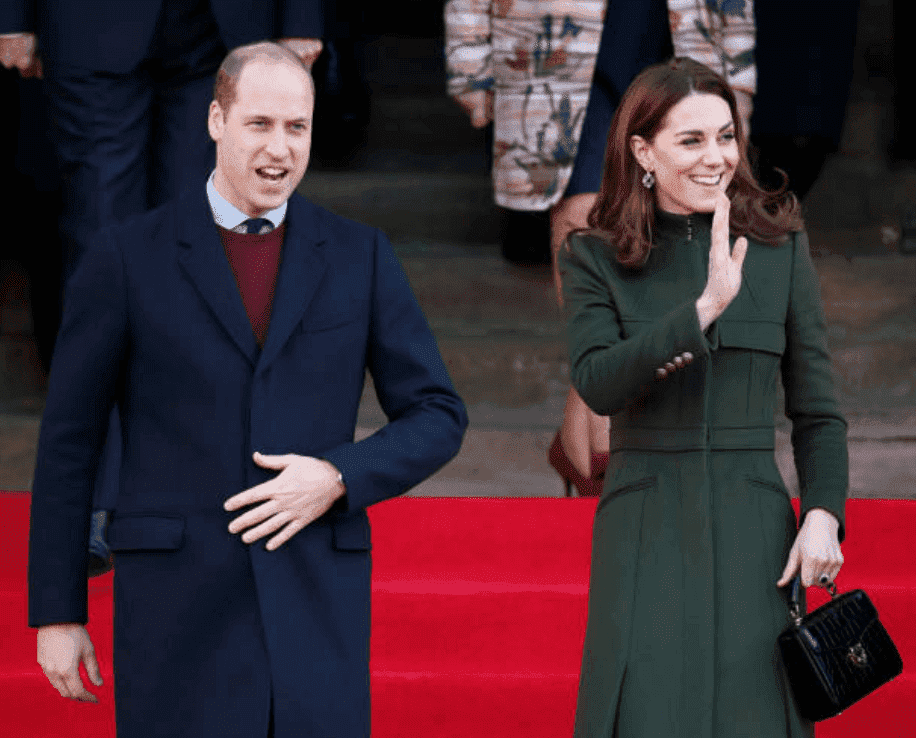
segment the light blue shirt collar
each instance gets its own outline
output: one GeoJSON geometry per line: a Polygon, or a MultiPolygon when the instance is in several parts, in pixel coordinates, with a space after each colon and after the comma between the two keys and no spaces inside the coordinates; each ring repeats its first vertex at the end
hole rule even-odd
{"type": "MultiPolygon", "coordinates": [[[[228,230],[234,230],[250,217],[228,202],[216,189],[214,183],[215,169],[207,181],[206,189],[210,206],[215,222],[221,227],[228,230]]],[[[264,213],[261,217],[270,221],[274,228],[278,227],[284,220],[287,208],[288,201],[284,201],[279,207],[264,213]]]]}

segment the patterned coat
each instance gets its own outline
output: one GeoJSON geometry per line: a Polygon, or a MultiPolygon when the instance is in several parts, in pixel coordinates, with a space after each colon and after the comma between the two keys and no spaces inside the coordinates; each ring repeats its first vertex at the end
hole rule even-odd
{"type": "MultiPolygon", "coordinates": [[[[605,16],[606,0],[448,0],[445,7],[448,91],[451,96],[478,90],[494,91],[494,126],[493,177],[495,201],[501,206],[516,210],[543,211],[561,199],[571,176],[591,87],[605,16]]],[[[754,32],[752,0],[668,0],[667,7],[675,54],[692,57],[725,75],[734,85],[753,93],[757,82],[753,62],[754,32]]]]}

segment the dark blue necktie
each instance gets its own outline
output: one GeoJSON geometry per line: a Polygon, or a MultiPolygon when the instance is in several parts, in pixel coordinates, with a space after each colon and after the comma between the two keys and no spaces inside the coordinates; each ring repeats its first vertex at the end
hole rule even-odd
{"type": "Polygon", "coordinates": [[[246,234],[260,234],[265,225],[272,229],[272,224],[268,219],[262,218],[252,218],[243,222],[243,224],[246,228],[246,234]]]}

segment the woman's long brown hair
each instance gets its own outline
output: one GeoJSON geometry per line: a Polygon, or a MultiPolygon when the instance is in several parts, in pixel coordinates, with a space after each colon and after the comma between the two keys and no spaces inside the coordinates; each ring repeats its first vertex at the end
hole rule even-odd
{"type": "Polygon", "coordinates": [[[643,173],[632,152],[630,141],[635,134],[651,142],[664,125],[666,114],[681,100],[692,93],[711,93],[723,98],[728,104],[733,118],[740,157],[734,176],[726,191],[731,202],[730,217],[730,233],[774,245],[786,240],[787,234],[803,228],[799,203],[794,194],[787,191],[787,181],[777,190],[766,190],[756,182],[747,159],[747,141],[733,92],[725,80],[707,67],[689,58],[675,58],[670,61],[648,67],[635,78],[625,93],[615,114],[610,128],[602,183],[598,198],[588,217],[589,226],[606,233],[617,251],[617,260],[625,266],[640,267],[645,263],[652,245],[651,227],[654,220],[655,194],[641,184],[643,173]]]}

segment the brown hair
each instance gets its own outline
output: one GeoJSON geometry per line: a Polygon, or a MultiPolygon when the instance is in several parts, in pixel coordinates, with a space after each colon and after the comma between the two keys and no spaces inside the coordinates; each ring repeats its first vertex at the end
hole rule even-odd
{"type": "Polygon", "coordinates": [[[675,58],[669,61],[648,67],[635,78],[623,96],[610,127],[602,183],[598,198],[588,217],[589,225],[606,233],[617,251],[617,261],[626,266],[639,267],[644,264],[650,252],[655,208],[654,193],[640,184],[643,173],[632,152],[630,142],[631,136],[638,135],[651,142],[664,125],[666,115],[679,101],[693,93],[708,93],[718,95],[728,103],[734,122],[740,157],[734,176],[726,191],[731,202],[730,217],[730,234],[744,236],[773,245],[785,241],[789,232],[801,230],[803,226],[798,200],[793,193],[787,191],[787,177],[779,190],[766,190],[756,182],[747,159],[747,143],[733,92],[725,80],[707,67],[689,58],[675,58]]]}
{"type": "Polygon", "coordinates": [[[295,53],[280,44],[268,41],[262,41],[234,48],[223,60],[216,74],[213,97],[222,110],[224,118],[228,113],[229,109],[236,99],[238,81],[246,65],[253,61],[266,61],[279,64],[286,63],[303,70],[308,77],[313,98],[314,100],[314,83],[309,69],[295,53]]]}

